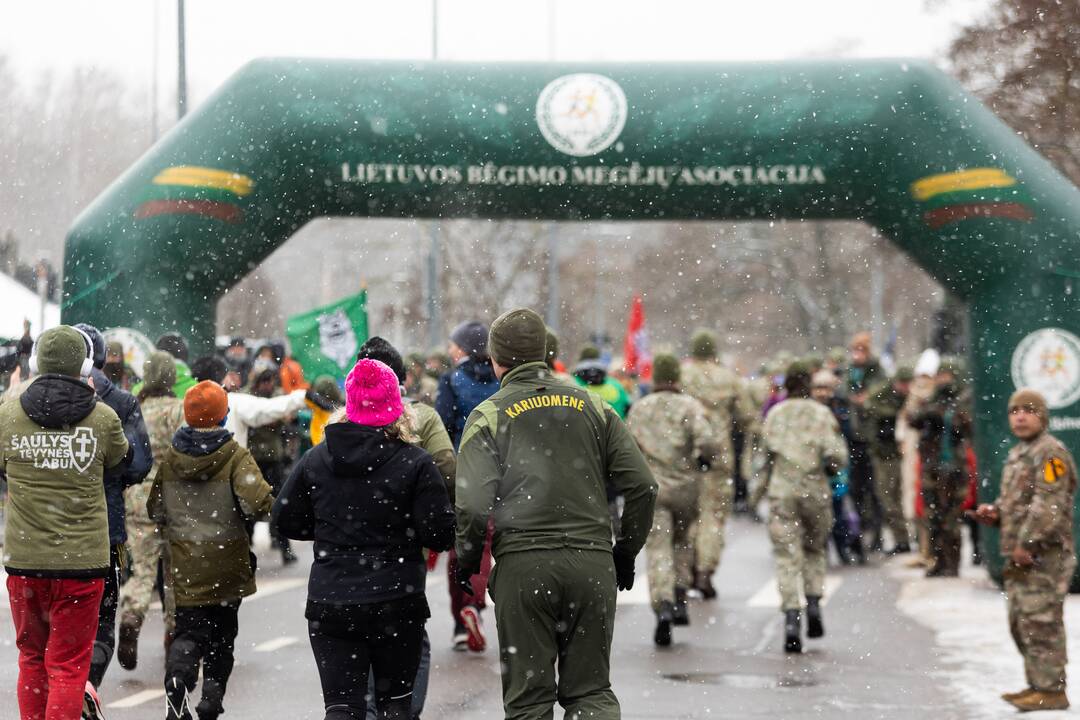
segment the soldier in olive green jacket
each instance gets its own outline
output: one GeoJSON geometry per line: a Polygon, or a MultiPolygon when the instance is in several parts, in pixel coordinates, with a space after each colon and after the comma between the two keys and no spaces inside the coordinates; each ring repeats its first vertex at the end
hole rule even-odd
{"type": "Polygon", "coordinates": [[[459,453],[456,497],[459,582],[464,589],[480,565],[488,519],[494,517],[493,553],[497,563],[490,580],[503,666],[503,699],[507,719],[550,718],[556,697],[568,716],[608,720],[620,718],[620,708],[609,681],[609,657],[614,623],[616,587],[627,590],[633,585],[634,559],[643,546],[651,525],[658,487],[636,443],[613,410],[586,390],[554,378],[545,364],[546,328],[541,318],[529,309],[517,309],[500,316],[491,327],[488,347],[502,387],[473,411],[464,429],[459,453]],[[610,483],[626,500],[620,535],[613,546],[606,488],[610,483]]]}
{"type": "Polygon", "coordinates": [[[268,519],[273,501],[272,493],[248,450],[240,446],[224,427],[229,403],[224,388],[212,381],[202,381],[186,393],[184,404],[186,426],[177,431],[171,446],[160,460],[147,505],[150,517],[163,527],[170,559],[170,576],[176,603],[175,638],[167,655],[165,678],[168,720],[186,717],[187,695],[196,685],[200,660],[203,664],[202,698],[197,708],[200,720],[211,720],[223,712],[222,702],[233,663],[233,648],[237,631],[237,618],[241,599],[255,593],[254,556],[250,553],[247,523],[268,519]]]}

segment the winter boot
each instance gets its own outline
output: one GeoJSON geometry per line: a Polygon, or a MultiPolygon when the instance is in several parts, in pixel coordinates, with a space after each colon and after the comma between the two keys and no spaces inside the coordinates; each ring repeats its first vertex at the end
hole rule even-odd
{"type": "Polygon", "coordinates": [[[483,625],[479,609],[471,605],[467,605],[460,612],[460,619],[465,628],[467,635],[467,639],[466,643],[469,650],[476,653],[484,652],[486,648],[486,636],[483,629],[483,625]]]}
{"type": "Polygon", "coordinates": [[[1004,693],[1000,697],[1007,702],[1011,702],[1025,696],[1030,693],[1034,692],[1033,688],[1029,687],[1018,692],[1004,693]]]}
{"type": "Polygon", "coordinates": [[[717,592],[712,583],[711,574],[695,571],[695,582],[694,587],[700,592],[705,600],[714,600],[717,596],[717,592]]]}
{"type": "Polygon", "coordinates": [[[807,634],[808,638],[819,638],[824,636],[824,630],[820,605],[821,596],[808,596],[806,597],[807,603],[806,609],[807,619],[807,634]]]}
{"type": "Polygon", "coordinates": [[[176,677],[172,677],[167,679],[165,683],[166,697],[166,720],[192,720],[188,705],[188,692],[186,687],[182,681],[176,677]]]}
{"type": "Polygon", "coordinates": [[[672,639],[672,626],[674,622],[674,609],[673,604],[667,601],[662,601],[659,605],[657,612],[657,625],[654,636],[654,643],[659,647],[667,647],[671,645],[672,639]]]}
{"type": "Polygon", "coordinates": [[[1009,701],[1012,705],[1022,712],[1049,710],[1064,710],[1069,708],[1069,702],[1065,692],[1061,691],[1052,692],[1032,689],[1029,693],[1009,701]]]}
{"type": "Polygon", "coordinates": [[[198,704],[195,709],[199,720],[216,720],[224,712],[223,703],[224,689],[218,681],[204,677],[202,685],[202,696],[198,704]]]}
{"type": "Polygon", "coordinates": [[[802,649],[801,636],[801,612],[798,610],[787,610],[784,614],[784,625],[785,637],[784,650],[788,653],[801,653],[802,649]]]}
{"type": "Polygon", "coordinates": [[[118,632],[118,641],[116,653],[118,662],[123,669],[131,671],[137,667],[138,640],[142,623],[142,619],[133,614],[125,614],[121,619],[118,632]]]}
{"type": "Polygon", "coordinates": [[[287,566],[297,562],[298,558],[291,546],[291,544],[287,538],[282,538],[280,541],[280,547],[282,558],[283,566],[287,566]]]}
{"type": "Polygon", "coordinates": [[[908,543],[898,543],[884,554],[891,557],[909,553],[912,551],[908,543]]]}
{"type": "Polygon", "coordinates": [[[675,602],[673,612],[673,623],[677,626],[688,626],[690,622],[686,600],[687,596],[687,588],[675,587],[675,602]]]}

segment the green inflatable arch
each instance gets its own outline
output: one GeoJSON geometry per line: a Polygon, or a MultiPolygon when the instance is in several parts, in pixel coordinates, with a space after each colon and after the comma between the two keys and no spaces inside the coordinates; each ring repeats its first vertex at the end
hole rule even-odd
{"type": "MultiPolygon", "coordinates": [[[[320,216],[669,220],[682,219],[847,218],[873,224],[944,285],[967,301],[971,314],[979,454],[986,498],[993,497],[1009,436],[1004,402],[1017,383],[1039,386],[1052,401],[1056,433],[1075,449],[1080,439],[1080,269],[1080,192],[981,104],[933,66],[917,61],[659,65],[593,64],[431,64],[274,59],[251,62],[157,144],[79,217],[66,240],[64,320],[136,327],[152,335],[173,327],[209,348],[217,298],[308,221],[320,216]]],[[[996,536],[988,549],[996,559],[996,536]]]]}

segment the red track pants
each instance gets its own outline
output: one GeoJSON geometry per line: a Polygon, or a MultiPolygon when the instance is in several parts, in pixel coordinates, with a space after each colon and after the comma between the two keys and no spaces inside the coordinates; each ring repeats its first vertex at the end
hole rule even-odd
{"type": "Polygon", "coordinates": [[[72,720],[80,717],[98,621],[98,612],[104,588],[104,579],[49,579],[8,576],[7,586],[19,653],[19,674],[17,692],[21,720],[72,720]]]}

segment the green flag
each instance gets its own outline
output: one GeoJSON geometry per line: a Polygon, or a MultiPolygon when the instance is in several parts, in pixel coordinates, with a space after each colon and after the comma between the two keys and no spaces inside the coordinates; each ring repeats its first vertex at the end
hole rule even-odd
{"type": "Polygon", "coordinates": [[[302,365],[306,378],[315,378],[321,375],[330,375],[340,380],[344,378],[354,365],[359,348],[368,339],[367,291],[363,290],[359,294],[287,319],[286,333],[290,342],[293,357],[302,365]]]}

